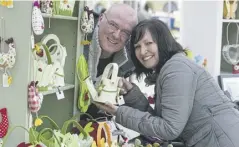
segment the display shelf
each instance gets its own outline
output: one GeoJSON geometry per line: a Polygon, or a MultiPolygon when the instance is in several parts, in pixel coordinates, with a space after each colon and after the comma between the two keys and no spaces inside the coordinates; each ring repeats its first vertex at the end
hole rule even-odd
{"type": "Polygon", "coordinates": [[[222,19],[222,22],[227,23],[239,23],[239,19],[222,19]]]}
{"type": "Polygon", "coordinates": [[[222,71],[221,70],[220,75],[232,75],[234,73],[227,71],[222,71]]]}
{"type": "Polygon", "coordinates": [[[56,15],[46,14],[42,13],[42,16],[45,18],[49,18],[60,19],[73,20],[78,20],[78,17],[66,16],[60,15],[56,15]]]}
{"type": "MultiPolygon", "coordinates": [[[[72,89],[76,86],[72,84],[65,84],[65,86],[61,87],[59,87],[59,90],[63,91],[67,90],[72,89]]],[[[57,91],[58,93],[58,88],[54,88],[54,89],[47,91],[43,91],[39,93],[42,93],[43,96],[56,93],[57,91]]]]}

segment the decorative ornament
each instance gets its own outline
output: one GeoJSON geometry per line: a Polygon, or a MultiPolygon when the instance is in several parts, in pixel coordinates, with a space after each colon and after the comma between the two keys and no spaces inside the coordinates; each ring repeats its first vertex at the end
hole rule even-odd
{"type": "MultiPolygon", "coordinates": [[[[0,70],[4,70],[2,71],[4,72],[2,76],[3,80],[3,87],[9,87],[12,83],[13,78],[12,77],[9,71],[9,69],[14,67],[16,60],[16,51],[13,38],[8,38],[10,39],[5,40],[6,45],[7,43],[8,48],[9,48],[7,53],[1,53],[0,51],[0,70]]],[[[0,37],[0,42],[2,51],[4,51],[4,44],[2,43],[3,39],[3,38],[0,37]]]]}
{"type": "Polygon", "coordinates": [[[13,0],[0,0],[0,5],[4,6],[8,8],[13,8],[13,0]]]}
{"type": "Polygon", "coordinates": [[[78,110],[79,108],[81,112],[85,112],[87,111],[90,104],[89,92],[86,84],[84,81],[89,75],[88,69],[88,65],[86,60],[84,56],[85,55],[80,55],[79,60],[78,58],[77,69],[77,73],[80,87],[79,91],[80,89],[80,94],[78,100],[78,110]]]}
{"type": "Polygon", "coordinates": [[[2,121],[0,123],[0,138],[2,138],[6,135],[8,130],[9,124],[7,113],[7,109],[6,108],[2,108],[1,110],[0,108],[1,119],[2,121]]]}
{"type": "Polygon", "coordinates": [[[40,11],[40,6],[38,1],[35,1],[34,4],[32,12],[32,27],[33,31],[36,35],[40,35],[43,34],[45,26],[44,24],[44,20],[42,16],[41,9],[40,11]]]}
{"type": "Polygon", "coordinates": [[[83,45],[89,45],[90,43],[90,42],[87,38],[87,36],[88,34],[93,32],[94,28],[94,21],[93,10],[89,10],[89,7],[85,6],[84,9],[81,19],[81,29],[83,33],[84,37],[84,40],[80,43],[83,45]]]}

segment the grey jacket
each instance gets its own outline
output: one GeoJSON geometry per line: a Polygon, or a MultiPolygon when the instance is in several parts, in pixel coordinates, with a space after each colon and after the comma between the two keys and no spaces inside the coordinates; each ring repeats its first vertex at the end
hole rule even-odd
{"type": "Polygon", "coordinates": [[[239,111],[233,107],[235,106],[219,87],[217,83],[209,73],[182,54],[180,53],[175,55],[164,65],[159,74],[156,81],[155,90],[156,95],[155,100],[155,108],[154,110],[150,107],[148,102],[137,86],[134,87],[124,98],[127,106],[120,106],[117,111],[116,116],[116,122],[126,127],[148,136],[157,137],[166,140],[173,140],[179,137],[183,139],[188,147],[239,147],[239,139],[238,135],[239,131],[239,111]]]}

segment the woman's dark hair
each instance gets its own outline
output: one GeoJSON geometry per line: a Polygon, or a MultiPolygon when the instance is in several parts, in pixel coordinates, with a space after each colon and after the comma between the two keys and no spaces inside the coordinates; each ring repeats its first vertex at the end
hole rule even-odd
{"type": "Polygon", "coordinates": [[[135,67],[135,72],[138,79],[143,73],[147,76],[151,74],[152,74],[153,70],[152,69],[148,69],[143,66],[137,58],[135,53],[135,49],[134,45],[139,41],[141,40],[147,30],[151,34],[152,38],[157,45],[158,46],[159,62],[156,69],[156,72],[159,73],[164,64],[175,54],[181,52],[185,52],[185,51],[179,43],[175,40],[170,31],[167,25],[163,22],[157,19],[153,18],[151,19],[144,20],[137,24],[132,31],[130,43],[131,53],[132,62],[134,63],[135,67]]]}

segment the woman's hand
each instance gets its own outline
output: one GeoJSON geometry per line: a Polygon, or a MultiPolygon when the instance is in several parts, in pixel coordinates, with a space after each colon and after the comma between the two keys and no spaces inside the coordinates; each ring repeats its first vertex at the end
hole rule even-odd
{"type": "Polygon", "coordinates": [[[106,112],[111,114],[112,115],[116,115],[116,114],[118,107],[119,106],[116,106],[110,103],[102,103],[94,102],[95,105],[100,109],[106,112]]]}
{"type": "Polygon", "coordinates": [[[119,81],[118,86],[120,89],[120,95],[124,95],[128,93],[128,91],[130,91],[133,87],[133,86],[130,82],[123,78],[122,77],[119,81]]]}

